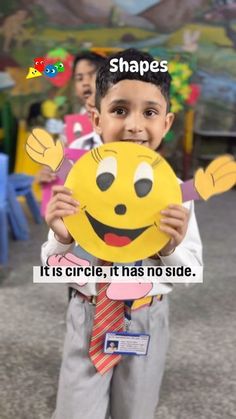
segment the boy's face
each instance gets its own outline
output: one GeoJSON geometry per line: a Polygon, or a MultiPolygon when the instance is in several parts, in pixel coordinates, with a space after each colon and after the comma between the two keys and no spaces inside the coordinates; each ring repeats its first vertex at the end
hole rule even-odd
{"type": "Polygon", "coordinates": [[[122,80],[110,88],[104,98],[102,98],[100,106],[100,112],[96,110],[93,114],[93,119],[94,127],[97,133],[102,136],[103,142],[106,143],[117,141],[129,141],[146,146],[154,150],[159,146],[163,138],[168,131],[173,121],[174,117],[173,113],[166,113],[167,106],[166,101],[159,88],[153,84],[136,80],[122,80]]]}
{"type": "Polygon", "coordinates": [[[86,100],[85,103],[86,110],[88,115],[90,119],[92,118],[92,114],[95,109],[95,93],[96,85],[95,87],[96,77],[96,73],[94,73],[91,80],[91,93],[86,100]]]}
{"type": "Polygon", "coordinates": [[[96,72],[96,67],[91,61],[83,59],[84,60],[79,61],[76,66],[74,71],[75,89],[76,95],[81,102],[85,103],[86,99],[91,95],[91,83],[93,79],[93,76],[96,72]]]}

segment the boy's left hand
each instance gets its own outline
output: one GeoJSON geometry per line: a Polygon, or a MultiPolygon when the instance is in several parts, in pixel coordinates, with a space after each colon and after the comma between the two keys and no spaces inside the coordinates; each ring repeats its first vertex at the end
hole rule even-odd
{"type": "Polygon", "coordinates": [[[189,210],[181,205],[171,204],[166,209],[161,211],[162,218],[160,220],[160,230],[170,236],[170,240],[165,247],[163,247],[159,253],[162,256],[166,256],[170,255],[181,242],[184,238],[187,230],[189,219],[189,210]]]}

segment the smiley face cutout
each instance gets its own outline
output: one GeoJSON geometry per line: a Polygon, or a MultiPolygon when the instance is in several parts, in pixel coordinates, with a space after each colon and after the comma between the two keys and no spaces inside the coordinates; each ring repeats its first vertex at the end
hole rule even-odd
{"type": "Polygon", "coordinates": [[[71,189],[74,197],[80,204],[78,213],[64,218],[64,222],[73,238],[87,251],[94,256],[107,261],[125,263],[131,262],[152,256],[165,246],[170,238],[159,229],[161,215],[160,211],[165,208],[171,203],[180,204],[182,200],[181,189],[175,174],[165,159],[155,152],[143,146],[130,143],[115,142],[106,144],[87,153],[73,166],[65,182],[65,186],[71,189]]]}

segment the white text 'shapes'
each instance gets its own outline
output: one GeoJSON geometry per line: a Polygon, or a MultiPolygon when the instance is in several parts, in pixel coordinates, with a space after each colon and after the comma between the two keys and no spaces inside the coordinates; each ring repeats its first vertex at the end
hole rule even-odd
{"type": "Polygon", "coordinates": [[[135,61],[137,60],[132,60],[129,62],[125,60],[121,57],[122,58],[114,58],[110,60],[110,72],[116,72],[118,71],[122,73],[123,72],[140,73],[141,77],[142,76],[147,72],[151,71],[152,72],[167,72],[168,70],[168,63],[166,60],[158,61],[154,60],[150,62],[146,60],[142,60],[139,62],[135,61]]]}

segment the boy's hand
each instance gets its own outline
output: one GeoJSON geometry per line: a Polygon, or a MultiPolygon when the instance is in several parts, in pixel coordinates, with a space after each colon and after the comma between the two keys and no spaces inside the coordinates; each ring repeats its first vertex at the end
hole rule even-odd
{"type": "Polygon", "coordinates": [[[79,203],[71,197],[71,191],[67,188],[61,185],[57,185],[52,187],[53,195],[49,202],[47,206],[46,212],[45,219],[49,227],[53,230],[55,234],[55,238],[60,242],[64,244],[68,244],[72,243],[73,239],[66,227],[62,219],[63,217],[75,214],[78,210],[79,203]]]}
{"type": "Polygon", "coordinates": [[[162,256],[167,256],[173,252],[177,246],[181,243],[185,236],[187,230],[189,218],[189,210],[181,205],[174,204],[169,206],[164,210],[160,212],[163,216],[160,221],[160,230],[168,234],[171,238],[165,247],[161,249],[162,250],[158,253],[162,256]]]}
{"type": "Polygon", "coordinates": [[[50,183],[56,180],[57,176],[48,166],[44,166],[37,174],[35,179],[36,181],[37,182],[41,184],[42,183],[50,183]]]}

